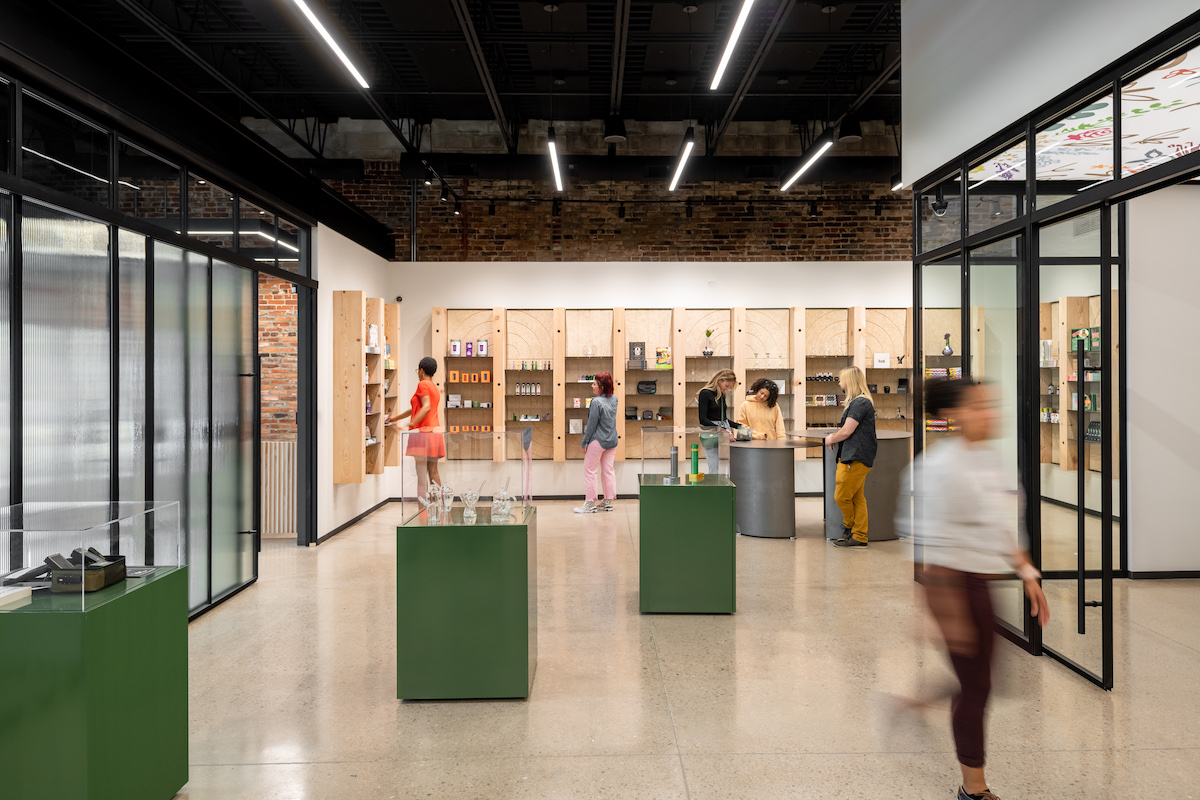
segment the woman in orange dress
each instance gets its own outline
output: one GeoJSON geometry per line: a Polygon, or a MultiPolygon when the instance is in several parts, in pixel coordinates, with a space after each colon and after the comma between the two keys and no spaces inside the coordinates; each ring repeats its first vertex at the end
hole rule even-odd
{"type": "Polygon", "coordinates": [[[437,460],[445,456],[445,447],[442,435],[438,431],[440,424],[438,413],[441,398],[439,390],[431,379],[437,370],[437,361],[431,357],[423,357],[419,363],[417,370],[418,386],[411,400],[411,410],[386,417],[389,423],[412,417],[408,427],[412,431],[420,431],[409,435],[406,454],[415,459],[418,481],[418,495],[423,496],[427,493],[430,481],[436,484],[441,484],[437,460]]]}

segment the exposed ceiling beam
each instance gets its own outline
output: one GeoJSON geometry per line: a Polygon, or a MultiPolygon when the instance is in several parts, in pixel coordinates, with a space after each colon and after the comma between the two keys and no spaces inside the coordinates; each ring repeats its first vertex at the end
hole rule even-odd
{"type": "Polygon", "coordinates": [[[482,84],[494,117],[499,126],[507,149],[513,153],[516,148],[516,142],[506,118],[503,105],[490,72],[482,45],[476,31],[466,0],[450,0],[459,22],[462,33],[476,67],[477,74],[482,84]]]}
{"type": "Polygon", "coordinates": [[[897,55],[893,61],[889,63],[863,92],[851,103],[846,112],[831,124],[831,128],[835,127],[840,124],[842,120],[862,107],[887,81],[901,66],[901,56],[897,55]]]}
{"type": "Polygon", "coordinates": [[[631,0],[617,0],[615,6],[613,64],[610,103],[610,113],[616,114],[620,112],[625,71],[627,50],[629,41],[629,25],[631,6],[631,0]]]}
{"type": "MultiPolygon", "coordinates": [[[[583,44],[610,45],[613,40],[612,35],[604,32],[558,32],[487,31],[477,34],[481,44],[583,44]]],[[[817,32],[798,31],[780,32],[777,41],[784,44],[854,44],[858,43],[887,44],[900,42],[899,31],[817,32]]],[[[213,31],[192,33],[180,32],[179,36],[188,42],[210,44],[258,43],[273,44],[295,44],[306,40],[302,33],[287,31],[213,31]]],[[[360,43],[404,44],[460,43],[464,37],[457,31],[400,31],[377,30],[360,32],[353,38],[360,43]]],[[[718,44],[724,41],[725,33],[630,31],[627,38],[630,45],[680,44],[718,44]]],[[[154,37],[137,34],[122,37],[133,44],[157,41],[154,37]]]]}
{"type": "Polygon", "coordinates": [[[784,0],[776,6],[775,14],[761,40],[722,118],[715,127],[710,141],[706,145],[706,152],[711,153],[715,151],[758,75],[766,58],[779,36],[783,25],[796,0],[784,0]]]}
{"type": "Polygon", "coordinates": [[[244,102],[257,113],[269,120],[287,134],[292,140],[315,158],[321,159],[324,155],[314,148],[302,137],[226,76],[212,64],[203,58],[176,35],[171,28],[135,0],[116,0],[117,4],[153,31],[158,41],[165,41],[172,45],[186,58],[244,102]]]}

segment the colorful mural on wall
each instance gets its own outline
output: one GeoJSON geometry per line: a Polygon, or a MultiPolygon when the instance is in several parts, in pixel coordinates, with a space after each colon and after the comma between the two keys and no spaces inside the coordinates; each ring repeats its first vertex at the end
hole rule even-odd
{"type": "MultiPolygon", "coordinates": [[[[1200,149],[1200,47],[1173,58],[1157,68],[1123,86],[1121,92],[1121,174],[1126,177],[1200,149]]],[[[1075,113],[1037,133],[1034,172],[1038,181],[1080,181],[1092,184],[1112,180],[1113,174],[1114,102],[1111,94],[1075,111],[1075,113]]],[[[977,166],[969,172],[970,190],[989,182],[1024,181],[1027,176],[1025,141],[977,166]]]]}

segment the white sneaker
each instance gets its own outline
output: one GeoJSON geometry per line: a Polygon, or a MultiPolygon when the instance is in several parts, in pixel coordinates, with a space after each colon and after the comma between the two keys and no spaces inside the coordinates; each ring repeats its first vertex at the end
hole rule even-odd
{"type": "Polygon", "coordinates": [[[613,511],[613,501],[606,499],[603,506],[603,510],[607,512],[613,511]]]}
{"type": "Polygon", "coordinates": [[[599,510],[595,503],[589,500],[585,502],[582,506],[574,508],[574,512],[581,514],[594,513],[599,510]]]}

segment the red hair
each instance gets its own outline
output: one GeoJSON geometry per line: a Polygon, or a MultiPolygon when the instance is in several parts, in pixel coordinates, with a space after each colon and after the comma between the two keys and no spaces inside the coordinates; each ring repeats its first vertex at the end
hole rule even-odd
{"type": "Polygon", "coordinates": [[[604,372],[596,375],[595,380],[601,389],[602,393],[606,396],[612,396],[614,392],[614,382],[610,373],[604,372]]]}

